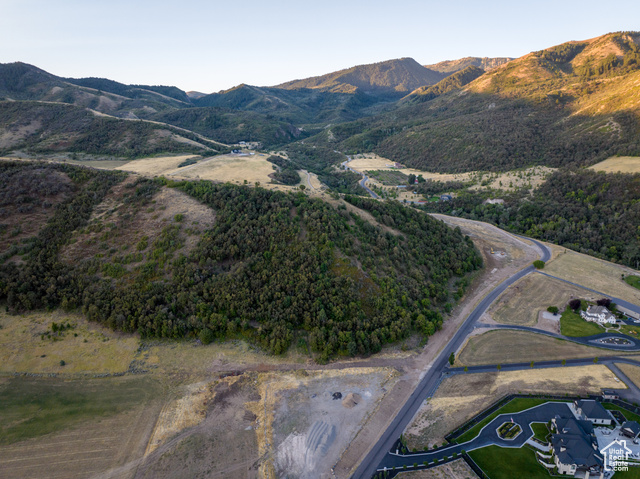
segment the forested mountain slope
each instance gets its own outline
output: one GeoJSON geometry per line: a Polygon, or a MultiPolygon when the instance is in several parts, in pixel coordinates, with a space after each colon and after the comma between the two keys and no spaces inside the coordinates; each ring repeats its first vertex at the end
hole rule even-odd
{"type": "Polygon", "coordinates": [[[301,194],[286,194],[255,188],[199,182],[169,183],[128,177],[124,174],[61,165],[0,162],[0,297],[12,312],[37,308],[81,308],[88,318],[125,331],[139,331],[143,336],[172,337],[198,336],[204,340],[242,336],[275,353],[284,352],[294,340],[306,344],[323,360],[338,354],[362,354],[378,351],[384,343],[397,341],[416,331],[431,335],[442,323],[441,311],[461,296],[468,282],[466,274],[481,266],[481,257],[468,238],[426,215],[400,205],[346,197],[348,202],[371,213],[383,227],[371,224],[341,206],[337,207],[301,194]],[[187,200],[186,194],[203,204],[197,217],[195,205],[174,216],[165,209],[187,200]],[[27,233],[20,232],[19,223],[28,220],[36,226],[27,233]]]}
{"type": "Polygon", "coordinates": [[[288,89],[318,89],[336,92],[354,92],[358,89],[368,92],[386,93],[409,92],[419,87],[436,83],[447,75],[429,69],[421,65],[412,58],[402,58],[366,65],[360,65],[321,76],[291,81],[277,86],[277,88],[288,89]]]}
{"type": "Polygon", "coordinates": [[[421,104],[398,109],[393,112],[333,127],[330,136],[325,132],[313,140],[346,151],[372,151],[414,167],[435,171],[457,172],[476,170],[501,171],[536,164],[552,166],[593,164],[614,154],[640,154],[640,35],[636,33],[617,33],[582,42],[572,42],[529,54],[482,75],[462,89],[457,89],[421,104]]]}

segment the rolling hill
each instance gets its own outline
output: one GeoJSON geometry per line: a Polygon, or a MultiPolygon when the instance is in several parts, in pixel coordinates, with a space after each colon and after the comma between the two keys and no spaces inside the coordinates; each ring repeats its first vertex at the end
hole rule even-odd
{"type": "Polygon", "coordinates": [[[35,162],[0,162],[0,298],[13,311],[62,307],[68,310],[81,309],[88,319],[125,332],[139,331],[143,337],[185,338],[198,336],[204,341],[220,338],[244,337],[274,353],[282,353],[296,340],[304,341],[321,359],[379,351],[383,344],[401,340],[415,331],[428,336],[441,326],[447,302],[460,297],[468,281],[465,276],[482,265],[482,258],[469,238],[422,213],[393,204],[347,197],[350,209],[297,193],[285,194],[264,189],[206,182],[179,182],[128,177],[125,173],[35,162]],[[368,222],[353,211],[380,221],[368,222]]]}

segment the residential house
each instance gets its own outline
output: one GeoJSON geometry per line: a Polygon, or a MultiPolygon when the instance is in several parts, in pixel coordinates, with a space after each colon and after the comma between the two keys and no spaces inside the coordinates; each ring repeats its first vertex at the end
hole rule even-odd
{"type": "Polygon", "coordinates": [[[609,412],[598,402],[594,400],[578,400],[573,403],[578,416],[597,425],[611,425],[613,422],[613,418],[609,412]]]}
{"type": "Polygon", "coordinates": [[[627,421],[621,425],[621,433],[625,436],[629,438],[633,439],[637,438],[640,433],[640,424],[635,421],[627,421]]]}
{"type": "Polygon", "coordinates": [[[452,195],[446,194],[444,194],[440,196],[440,201],[451,201],[452,199],[452,195]]]}
{"type": "Polygon", "coordinates": [[[599,324],[615,324],[617,320],[615,316],[604,306],[592,306],[594,305],[588,307],[587,311],[581,311],[581,317],[587,321],[591,322],[595,322],[599,324]]]}
{"type": "Polygon", "coordinates": [[[555,432],[551,437],[551,444],[553,451],[554,462],[560,474],[572,475],[576,477],[593,478],[603,479],[603,458],[597,448],[597,443],[594,433],[593,426],[589,421],[576,419],[572,417],[564,417],[556,416],[552,421],[552,428],[555,432]]]}

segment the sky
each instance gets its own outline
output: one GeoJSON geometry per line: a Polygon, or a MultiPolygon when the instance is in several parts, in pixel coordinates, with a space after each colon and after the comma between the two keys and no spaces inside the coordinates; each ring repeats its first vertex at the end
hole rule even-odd
{"type": "Polygon", "coordinates": [[[470,56],[490,57],[503,56],[516,57],[571,40],[583,40],[614,31],[640,30],[640,1],[543,0],[534,2],[461,0],[455,2],[423,0],[325,0],[317,2],[282,0],[180,0],[0,0],[0,63],[23,61],[62,77],[103,77],[129,84],[174,85],[186,91],[216,92],[243,83],[266,86],[323,74],[357,65],[410,56],[423,65],[470,56]]]}

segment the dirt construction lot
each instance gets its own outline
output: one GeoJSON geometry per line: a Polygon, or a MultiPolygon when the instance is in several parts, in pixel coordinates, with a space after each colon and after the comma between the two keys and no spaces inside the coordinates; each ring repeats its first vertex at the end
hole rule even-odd
{"type": "Polygon", "coordinates": [[[458,459],[458,460],[439,466],[426,470],[401,473],[397,476],[400,479],[474,479],[478,477],[472,469],[467,464],[463,459],[458,459]]]}
{"type": "Polygon", "coordinates": [[[616,380],[615,376],[605,365],[592,365],[594,366],[502,372],[470,374],[460,374],[444,380],[430,401],[424,403],[405,432],[409,448],[421,448],[443,443],[445,435],[505,395],[513,393],[526,393],[573,394],[600,393],[602,388],[620,388],[625,384],[616,380]]]}

